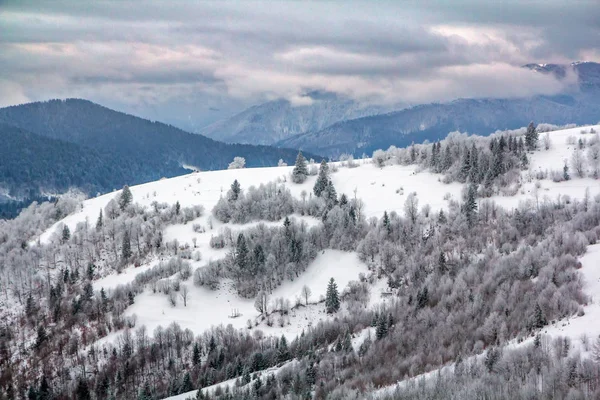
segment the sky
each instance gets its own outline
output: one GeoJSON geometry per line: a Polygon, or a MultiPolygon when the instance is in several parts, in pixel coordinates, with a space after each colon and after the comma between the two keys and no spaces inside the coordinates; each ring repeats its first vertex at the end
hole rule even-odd
{"type": "Polygon", "coordinates": [[[513,0],[395,1],[297,1],[293,2],[209,1],[202,2],[135,0],[103,1],[75,0],[32,1],[0,0],[0,107],[34,101],[73,97],[85,98],[109,107],[193,130],[267,100],[283,98],[298,106],[312,103],[309,92],[317,90],[330,92],[357,100],[363,104],[415,104],[446,101],[466,97],[517,97],[560,92],[577,80],[575,75],[562,80],[520,68],[525,63],[567,63],[578,60],[600,61],[600,0],[542,1],[513,0]]]}

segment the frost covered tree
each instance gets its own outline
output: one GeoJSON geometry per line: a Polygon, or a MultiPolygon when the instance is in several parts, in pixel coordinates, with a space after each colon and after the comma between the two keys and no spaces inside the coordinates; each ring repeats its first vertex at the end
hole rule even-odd
{"type": "Polygon", "coordinates": [[[294,168],[292,172],[292,181],[299,184],[305,181],[308,174],[308,169],[306,160],[300,151],[297,156],[294,168]]]}
{"type": "Polygon", "coordinates": [[[337,285],[335,282],[334,278],[331,278],[329,282],[327,287],[325,304],[327,313],[334,313],[338,311],[340,307],[340,302],[338,290],[337,285]]]}
{"type": "Polygon", "coordinates": [[[473,226],[475,221],[477,208],[476,195],[476,187],[474,184],[470,184],[468,189],[466,201],[464,205],[464,211],[469,227],[473,226]]]}
{"type": "Polygon", "coordinates": [[[122,261],[127,262],[131,257],[132,256],[131,243],[129,231],[130,230],[126,229],[123,235],[122,244],[122,261]]]}
{"type": "Polygon", "coordinates": [[[316,196],[320,197],[325,190],[326,190],[329,185],[329,168],[327,162],[324,160],[321,161],[320,167],[318,176],[314,186],[313,191],[316,196]]]}
{"type": "Polygon", "coordinates": [[[305,305],[308,305],[308,300],[312,293],[311,289],[306,285],[304,285],[302,289],[302,296],[304,297],[305,301],[305,305]]]}
{"type": "Polygon", "coordinates": [[[121,211],[125,210],[132,202],[133,201],[133,197],[128,185],[124,185],[121,193],[118,200],[118,204],[121,211]]]}
{"type": "Polygon", "coordinates": [[[229,164],[228,169],[240,169],[244,168],[246,163],[245,158],[241,157],[234,157],[234,160],[229,164]]]}
{"type": "Polygon", "coordinates": [[[258,294],[255,300],[254,306],[257,311],[261,314],[263,315],[267,315],[268,313],[268,306],[269,298],[267,293],[263,290],[261,290],[258,294]]]}
{"type": "Polygon", "coordinates": [[[533,122],[530,122],[530,123],[527,128],[527,130],[525,136],[525,144],[528,150],[534,150],[537,148],[538,138],[538,133],[536,128],[533,122]]]}
{"type": "Polygon", "coordinates": [[[592,170],[592,176],[598,180],[599,175],[600,159],[600,144],[597,143],[589,147],[587,156],[589,164],[592,170]]]}
{"type": "Polygon", "coordinates": [[[236,178],[230,187],[230,191],[228,193],[228,201],[233,202],[237,201],[239,197],[241,192],[241,188],[240,184],[236,178]]]}
{"type": "Polygon", "coordinates": [[[579,149],[575,149],[572,155],[571,160],[571,165],[576,174],[579,178],[583,178],[585,175],[585,160],[583,156],[582,151],[579,149]]]}
{"type": "Polygon", "coordinates": [[[64,223],[62,231],[61,236],[62,243],[66,243],[70,238],[71,237],[71,233],[69,227],[65,224],[64,223]]]}
{"type": "Polygon", "coordinates": [[[95,225],[96,231],[101,231],[103,226],[103,213],[101,208],[100,211],[100,212],[95,225]]]}

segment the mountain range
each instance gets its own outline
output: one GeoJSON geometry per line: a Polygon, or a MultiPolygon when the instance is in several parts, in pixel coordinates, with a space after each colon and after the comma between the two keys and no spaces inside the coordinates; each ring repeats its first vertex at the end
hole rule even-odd
{"type": "Polygon", "coordinates": [[[237,156],[245,157],[247,167],[271,166],[277,165],[279,158],[293,164],[298,150],[251,145],[227,144],[199,135],[186,132],[172,126],[147,120],[112,110],[86,100],[69,99],[25,104],[0,109],[0,138],[3,144],[0,148],[0,188],[4,198],[17,200],[36,196],[41,193],[60,193],[74,186],[90,194],[111,191],[126,184],[136,184],[188,173],[190,166],[199,170],[224,169],[237,156]]]}
{"type": "Polygon", "coordinates": [[[500,129],[513,129],[527,125],[530,121],[563,124],[571,123],[582,124],[596,123],[600,118],[600,64],[592,62],[577,62],[568,65],[556,64],[529,64],[522,66],[536,73],[552,74],[559,79],[564,79],[569,68],[578,75],[578,86],[575,90],[552,96],[535,96],[528,98],[497,99],[493,98],[471,99],[459,99],[451,102],[426,104],[409,107],[400,105],[384,107],[362,107],[354,101],[331,95],[324,98],[316,97],[312,105],[295,107],[285,100],[272,101],[248,109],[228,119],[205,128],[202,133],[219,140],[244,143],[249,142],[296,148],[336,158],[343,153],[351,153],[359,156],[365,153],[369,155],[374,150],[392,145],[403,146],[416,142],[441,139],[452,131],[458,130],[471,133],[488,134],[500,129]]]}

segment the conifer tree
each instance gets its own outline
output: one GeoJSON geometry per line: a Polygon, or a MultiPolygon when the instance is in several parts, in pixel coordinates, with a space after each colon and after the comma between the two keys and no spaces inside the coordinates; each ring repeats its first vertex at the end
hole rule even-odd
{"type": "Polygon", "coordinates": [[[129,185],[124,185],[120,197],[119,195],[118,204],[122,212],[128,205],[130,205],[133,199],[132,194],[128,186],[129,185]]]}
{"type": "Polygon", "coordinates": [[[447,271],[446,258],[444,252],[442,251],[439,256],[438,261],[438,268],[441,274],[445,274],[447,271]]]}
{"type": "Polygon", "coordinates": [[[71,235],[69,227],[66,224],[63,226],[61,238],[63,243],[65,243],[70,239],[71,235]]]}
{"type": "Polygon", "coordinates": [[[47,341],[48,337],[45,329],[43,325],[39,325],[37,329],[37,336],[35,346],[39,350],[43,344],[47,341]]]}
{"type": "Polygon", "coordinates": [[[126,229],[123,236],[122,243],[122,262],[126,262],[131,258],[132,254],[130,239],[129,231],[130,230],[126,229]]]}
{"type": "Polygon", "coordinates": [[[287,340],[284,335],[282,335],[280,340],[277,354],[277,358],[278,362],[282,362],[287,361],[290,357],[289,349],[288,347],[287,340]]]}
{"type": "Polygon", "coordinates": [[[95,227],[96,231],[101,231],[103,227],[103,212],[101,208],[100,211],[95,227]]]}
{"type": "Polygon", "coordinates": [[[475,221],[475,216],[477,208],[476,197],[476,188],[474,184],[471,184],[468,190],[466,202],[464,206],[464,210],[467,220],[469,227],[472,227],[475,221]]]}
{"type": "Polygon", "coordinates": [[[384,313],[381,313],[378,320],[376,328],[376,338],[379,340],[386,336],[388,332],[387,319],[387,318],[384,313]]]}
{"type": "Polygon", "coordinates": [[[570,180],[569,169],[568,165],[565,160],[565,163],[563,169],[563,179],[566,180],[570,180]]]}
{"type": "Polygon", "coordinates": [[[322,159],[318,176],[314,186],[313,191],[316,196],[320,197],[322,193],[326,190],[329,183],[329,168],[326,161],[322,159]]]}
{"type": "Polygon", "coordinates": [[[193,390],[193,386],[190,374],[189,372],[186,372],[184,376],[182,384],[180,389],[180,393],[185,393],[193,390]]]}
{"type": "Polygon", "coordinates": [[[241,271],[247,272],[249,264],[249,254],[248,256],[249,250],[246,241],[245,236],[241,233],[237,237],[236,251],[235,262],[238,267],[241,271]]]}
{"type": "Polygon", "coordinates": [[[292,172],[292,181],[299,184],[304,182],[308,175],[308,169],[306,160],[303,156],[300,150],[295,161],[295,166],[292,172]]]}
{"type": "Polygon", "coordinates": [[[527,147],[528,150],[530,151],[534,150],[537,146],[538,140],[539,139],[537,130],[533,122],[530,122],[527,129],[525,136],[525,143],[527,147]]]}
{"type": "Polygon", "coordinates": [[[43,375],[41,380],[39,389],[37,393],[37,400],[51,400],[52,398],[52,392],[49,384],[45,375],[43,375]]]}
{"type": "Polygon", "coordinates": [[[87,381],[84,377],[78,378],[78,382],[76,390],[76,396],[77,400],[91,400],[91,396],[87,381]]]}
{"type": "Polygon", "coordinates": [[[538,305],[537,303],[534,311],[533,322],[533,326],[535,329],[539,329],[545,327],[543,326],[547,325],[547,321],[543,312],[539,304],[538,305]]]}
{"type": "Polygon", "coordinates": [[[229,194],[228,199],[229,202],[233,202],[237,201],[241,192],[241,186],[237,179],[235,179],[231,186],[229,194]]]}
{"type": "Polygon", "coordinates": [[[201,362],[200,348],[197,342],[194,343],[193,351],[192,362],[194,366],[199,367],[201,362]]]}
{"type": "Polygon", "coordinates": [[[327,313],[334,313],[338,311],[340,307],[340,302],[338,290],[334,278],[331,278],[327,287],[325,304],[327,313]]]}

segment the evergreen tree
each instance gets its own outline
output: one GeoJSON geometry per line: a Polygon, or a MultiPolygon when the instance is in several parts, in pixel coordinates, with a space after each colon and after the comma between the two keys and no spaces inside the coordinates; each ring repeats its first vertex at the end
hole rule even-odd
{"type": "Polygon", "coordinates": [[[180,393],[184,393],[194,390],[190,374],[189,372],[186,372],[184,376],[182,384],[180,389],[180,393]]]}
{"type": "Polygon", "coordinates": [[[194,344],[193,351],[192,362],[195,367],[199,367],[201,363],[201,357],[199,344],[196,341],[194,344]]]}
{"type": "Polygon", "coordinates": [[[129,305],[133,305],[134,303],[134,297],[133,292],[129,291],[128,294],[128,299],[129,305]]]}
{"type": "Polygon", "coordinates": [[[338,311],[340,307],[340,302],[338,290],[334,278],[331,278],[327,287],[325,304],[327,313],[334,313],[338,311]]]}
{"type": "Polygon", "coordinates": [[[120,196],[118,200],[118,203],[119,207],[122,211],[126,208],[131,204],[133,199],[132,194],[128,186],[129,185],[124,185],[120,196]]]}
{"type": "Polygon", "coordinates": [[[308,169],[306,160],[303,156],[301,150],[297,156],[294,168],[292,172],[292,181],[299,184],[303,183],[306,179],[308,175],[308,169]]]}
{"type": "Polygon", "coordinates": [[[539,304],[536,304],[533,317],[533,327],[534,329],[538,329],[543,328],[546,324],[547,326],[547,321],[543,312],[539,304]]]}
{"type": "Polygon", "coordinates": [[[179,201],[177,201],[175,205],[175,214],[178,215],[180,214],[181,206],[179,201]]]}
{"type": "Polygon", "coordinates": [[[101,208],[100,211],[95,227],[96,231],[101,231],[103,226],[103,212],[101,208]]]}
{"type": "Polygon", "coordinates": [[[69,227],[65,224],[63,227],[62,231],[62,235],[61,238],[63,243],[65,243],[70,239],[71,235],[69,227]]]}
{"type": "Polygon", "coordinates": [[[92,284],[89,282],[88,282],[84,285],[83,292],[83,300],[87,302],[90,302],[93,298],[94,293],[92,284]]]}
{"type": "Polygon", "coordinates": [[[26,303],[25,312],[27,316],[29,318],[33,316],[35,312],[35,306],[31,292],[30,292],[27,298],[26,303]]]}
{"type": "Polygon", "coordinates": [[[446,171],[447,170],[452,166],[453,162],[453,161],[450,149],[450,145],[446,145],[446,146],[442,163],[442,171],[446,171]]]}
{"type": "Polygon", "coordinates": [[[106,313],[108,310],[108,298],[105,291],[103,287],[102,287],[100,292],[101,298],[101,308],[104,313],[106,313]]]}
{"type": "Polygon", "coordinates": [[[148,381],[146,381],[143,388],[141,389],[139,393],[138,400],[152,400],[153,396],[152,395],[152,391],[150,385],[148,381]]]}
{"type": "Polygon", "coordinates": [[[39,350],[43,344],[47,341],[48,337],[45,329],[43,325],[39,325],[37,329],[37,336],[35,346],[39,350]]]}
{"type": "Polygon", "coordinates": [[[418,291],[417,295],[416,304],[417,309],[419,309],[423,308],[428,305],[429,301],[428,289],[429,288],[425,287],[423,289],[418,291]]]}
{"type": "Polygon", "coordinates": [[[77,400],[91,400],[91,396],[87,381],[85,378],[82,377],[78,379],[78,382],[76,390],[76,396],[77,400]]]}
{"type": "Polygon", "coordinates": [[[237,179],[235,179],[231,186],[230,192],[229,193],[228,200],[229,202],[233,202],[237,201],[241,192],[241,188],[240,184],[237,179]]]}
{"type": "Polygon", "coordinates": [[[352,345],[351,340],[350,334],[348,330],[346,330],[342,344],[342,349],[346,352],[351,352],[353,349],[352,345]]]}
{"type": "Polygon", "coordinates": [[[376,336],[377,340],[379,340],[386,336],[388,332],[387,319],[387,318],[384,313],[380,313],[382,314],[379,316],[376,328],[376,336]]]}
{"type": "Polygon", "coordinates": [[[290,358],[290,354],[287,342],[287,340],[284,335],[282,335],[280,341],[279,339],[279,344],[277,354],[277,361],[280,363],[286,361],[290,358]]]}
{"type": "Polygon", "coordinates": [[[539,139],[537,130],[533,122],[530,122],[527,129],[525,136],[525,143],[529,151],[533,150],[538,147],[537,146],[538,140],[539,139]]]}
{"type": "Polygon", "coordinates": [[[329,183],[329,168],[327,162],[324,160],[321,161],[319,173],[313,189],[314,194],[319,197],[326,189],[329,183]]]}
{"type": "Polygon", "coordinates": [[[471,184],[468,189],[467,198],[466,202],[464,206],[464,210],[467,220],[469,227],[472,227],[475,221],[475,217],[477,209],[476,196],[476,189],[475,185],[471,184]]]}
{"type": "Polygon", "coordinates": [[[568,165],[565,160],[565,163],[563,169],[563,179],[567,181],[570,180],[569,169],[568,165]]]}
{"type": "Polygon", "coordinates": [[[51,400],[52,398],[52,392],[49,384],[47,380],[45,375],[43,375],[41,380],[39,390],[38,388],[37,399],[40,400],[51,400]]]}
{"type": "Polygon", "coordinates": [[[37,392],[33,386],[30,386],[28,391],[27,398],[29,400],[36,400],[38,399],[38,395],[37,392]]]}
{"type": "Polygon", "coordinates": [[[382,219],[382,223],[385,229],[388,236],[391,234],[391,224],[389,216],[387,212],[388,211],[384,211],[384,214],[382,219]]]}
{"type": "Polygon", "coordinates": [[[130,230],[126,229],[123,236],[122,243],[122,262],[126,262],[132,257],[132,253],[130,239],[129,231],[130,230]]]}
{"type": "Polygon", "coordinates": [[[237,239],[236,250],[235,263],[242,272],[248,272],[249,262],[249,250],[246,242],[245,237],[241,232],[237,239]]]}
{"type": "Polygon", "coordinates": [[[442,251],[439,256],[438,261],[438,268],[441,274],[445,274],[447,271],[446,258],[444,252],[442,251]]]}

